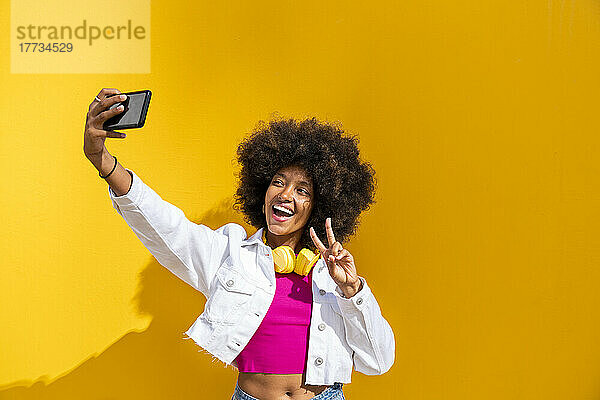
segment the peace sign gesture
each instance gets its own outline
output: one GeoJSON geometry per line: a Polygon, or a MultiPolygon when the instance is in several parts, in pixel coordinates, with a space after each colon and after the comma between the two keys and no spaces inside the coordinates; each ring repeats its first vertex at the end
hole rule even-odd
{"type": "Polygon", "coordinates": [[[331,224],[331,218],[327,218],[325,224],[326,232],[329,248],[326,248],[324,244],[320,241],[312,227],[309,230],[310,235],[313,242],[326,263],[331,277],[340,288],[346,297],[351,297],[362,288],[362,283],[358,277],[353,257],[348,250],[344,249],[340,243],[336,241],[331,224]]]}

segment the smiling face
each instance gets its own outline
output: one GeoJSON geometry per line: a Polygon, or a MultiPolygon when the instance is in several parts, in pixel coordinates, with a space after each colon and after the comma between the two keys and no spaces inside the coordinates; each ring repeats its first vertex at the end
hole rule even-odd
{"type": "Polygon", "coordinates": [[[313,185],[312,180],[303,168],[296,166],[288,166],[279,170],[273,177],[265,195],[265,213],[268,230],[267,235],[268,242],[273,246],[288,245],[295,250],[300,239],[305,226],[310,216],[314,203],[313,185]]]}

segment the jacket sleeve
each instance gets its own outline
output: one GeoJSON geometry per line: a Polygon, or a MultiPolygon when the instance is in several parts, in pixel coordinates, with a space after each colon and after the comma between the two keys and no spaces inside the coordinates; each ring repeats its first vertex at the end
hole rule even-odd
{"type": "Polygon", "coordinates": [[[216,269],[210,261],[213,247],[217,241],[226,239],[205,225],[199,225],[188,220],[180,209],[164,200],[138,177],[133,171],[126,169],[131,174],[133,179],[129,192],[121,196],[117,196],[109,185],[108,190],[113,206],[122,217],[145,246],[161,265],[165,267],[178,277],[208,297],[210,283],[215,274],[216,269]]]}
{"type": "Polygon", "coordinates": [[[367,375],[381,375],[388,371],[394,363],[395,355],[395,340],[393,330],[381,313],[379,305],[365,279],[359,275],[359,279],[364,283],[362,289],[350,298],[345,298],[339,287],[335,287],[335,297],[340,308],[345,328],[345,333],[347,342],[354,352],[353,357],[355,370],[367,375]]]}

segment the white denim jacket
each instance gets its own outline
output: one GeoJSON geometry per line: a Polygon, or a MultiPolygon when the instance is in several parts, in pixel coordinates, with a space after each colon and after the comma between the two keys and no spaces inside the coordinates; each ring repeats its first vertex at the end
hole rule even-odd
{"type": "MultiPolygon", "coordinates": [[[[230,223],[215,230],[188,220],[180,209],[165,201],[132,171],[127,169],[133,176],[132,185],[128,193],[118,196],[108,187],[113,206],[159,263],[207,297],[204,311],[185,333],[201,347],[226,364],[236,366],[234,360],[255,333],[273,300],[275,291],[275,274],[271,249],[262,242],[262,228],[249,238],[241,225],[230,223]]],[[[313,268],[312,281],[313,304],[310,325],[305,385],[331,385],[335,382],[350,383],[352,368],[367,375],[378,375],[387,372],[393,364],[395,356],[395,339],[391,327],[381,314],[380,308],[365,279],[360,277],[364,287],[351,298],[345,298],[329,274],[322,257],[313,268]]]]}

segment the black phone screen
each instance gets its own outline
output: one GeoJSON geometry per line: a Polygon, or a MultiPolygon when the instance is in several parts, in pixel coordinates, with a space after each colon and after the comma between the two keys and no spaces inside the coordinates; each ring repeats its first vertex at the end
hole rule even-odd
{"type": "Polygon", "coordinates": [[[110,130],[136,128],[143,127],[151,94],[150,90],[144,90],[142,91],[123,93],[121,93],[127,95],[126,101],[116,103],[109,107],[109,110],[117,107],[122,104],[124,105],[124,111],[108,119],[103,125],[104,130],[110,130]]]}

